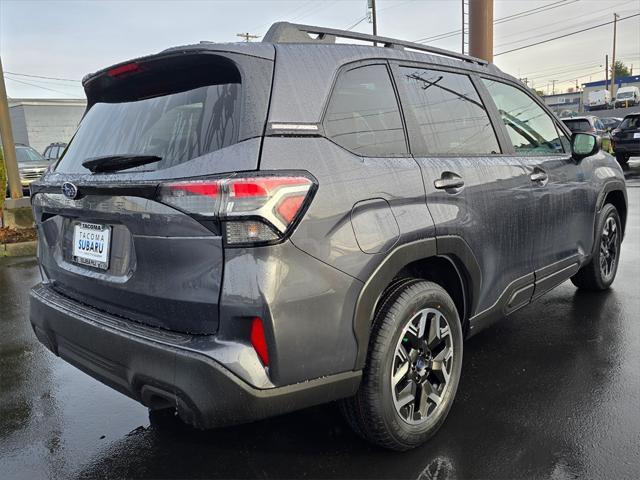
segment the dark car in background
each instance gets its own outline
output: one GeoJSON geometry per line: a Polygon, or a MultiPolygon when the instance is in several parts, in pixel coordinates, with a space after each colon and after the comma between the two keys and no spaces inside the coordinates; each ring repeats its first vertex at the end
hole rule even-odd
{"type": "Polygon", "coordinates": [[[460,379],[465,338],[527,305],[569,278],[580,289],[600,291],[610,287],[616,275],[626,221],[627,201],[623,171],[592,133],[572,133],[525,84],[480,59],[410,42],[318,27],[276,23],[260,43],[221,44],[207,43],[179,47],[103,69],[83,79],[89,108],[60,162],[31,188],[43,282],[32,290],[30,317],[37,338],[54,353],[108,385],[159,412],[171,412],[200,429],[247,422],[335,400],[358,435],[385,447],[404,451],[429,439],[442,425],[452,405],[460,379]],[[380,46],[335,43],[336,37],[376,43],[380,46]]]}
{"type": "Polygon", "coordinates": [[[629,158],[633,156],[640,156],[640,113],[626,115],[619,126],[611,132],[613,144],[617,160],[622,164],[628,163],[629,158]]]}
{"type": "Polygon", "coordinates": [[[610,153],[614,152],[611,145],[611,137],[607,128],[600,119],[601,118],[591,115],[586,116],[582,116],[566,118],[561,119],[566,126],[574,133],[589,133],[594,134],[600,137],[602,144],[602,149],[610,153]]]}
{"type": "Polygon", "coordinates": [[[43,153],[43,157],[48,161],[56,161],[61,157],[63,152],[67,145],[67,143],[59,142],[55,142],[46,147],[43,153]]]}

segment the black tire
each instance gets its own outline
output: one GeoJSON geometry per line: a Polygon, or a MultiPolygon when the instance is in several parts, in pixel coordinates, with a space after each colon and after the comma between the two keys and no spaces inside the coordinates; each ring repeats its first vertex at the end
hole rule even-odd
{"type": "Polygon", "coordinates": [[[614,281],[619,263],[622,230],[621,221],[617,209],[611,204],[605,204],[600,213],[597,223],[595,252],[591,260],[578,271],[571,279],[572,283],[580,289],[592,291],[600,291],[608,289],[614,281]],[[611,221],[615,223],[616,234],[612,244],[608,235],[605,235],[605,226],[611,221]],[[615,255],[610,266],[611,254],[615,255]],[[602,266],[603,261],[606,267],[602,266]]]}
{"type": "Polygon", "coordinates": [[[355,432],[370,442],[392,450],[403,451],[416,447],[431,438],[443,424],[452,405],[459,382],[462,362],[463,340],[461,324],[454,302],[444,289],[435,283],[415,279],[394,284],[388,291],[374,320],[362,382],[356,396],[341,401],[341,408],[346,419],[355,432]],[[411,396],[415,399],[403,407],[397,408],[398,394],[411,390],[411,382],[417,384],[411,396]],[[427,325],[439,333],[434,342],[442,342],[443,347],[438,351],[436,345],[432,351],[427,325]],[[427,387],[439,401],[428,404],[430,396],[425,396],[424,404],[420,403],[427,387]],[[408,372],[393,386],[392,376],[401,370],[408,372]],[[397,355],[401,348],[407,356],[406,361],[402,363],[397,355]],[[418,348],[413,348],[414,344],[424,345],[424,353],[418,353],[418,348]],[[409,324],[413,327],[419,325],[412,334],[409,324]],[[442,374],[446,368],[448,375],[447,380],[442,374]],[[422,332],[422,338],[417,333],[419,328],[422,332]],[[409,357],[416,354],[415,362],[409,357]],[[446,366],[441,370],[437,365],[446,366]],[[449,351],[453,352],[448,360],[449,351]]]}
{"type": "Polygon", "coordinates": [[[627,164],[630,157],[628,156],[630,155],[622,154],[618,153],[617,155],[616,153],[616,159],[620,165],[625,165],[627,164]]]}

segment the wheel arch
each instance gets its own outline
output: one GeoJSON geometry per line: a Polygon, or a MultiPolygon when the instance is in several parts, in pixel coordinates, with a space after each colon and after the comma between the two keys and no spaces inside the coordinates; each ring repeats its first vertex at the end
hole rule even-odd
{"type": "Polygon", "coordinates": [[[432,281],[440,285],[451,295],[465,330],[476,304],[481,280],[480,268],[467,243],[461,237],[449,236],[416,241],[398,247],[388,254],[366,282],[357,300],[354,316],[354,332],[358,347],[355,369],[363,369],[366,359],[372,323],[376,313],[384,301],[386,290],[400,278],[417,278],[432,281]]]}
{"type": "Polygon", "coordinates": [[[627,200],[624,191],[619,189],[618,189],[608,191],[605,195],[599,210],[600,211],[603,206],[608,203],[612,204],[617,210],[619,214],[622,226],[622,230],[623,236],[625,231],[627,218],[627,200]]]}

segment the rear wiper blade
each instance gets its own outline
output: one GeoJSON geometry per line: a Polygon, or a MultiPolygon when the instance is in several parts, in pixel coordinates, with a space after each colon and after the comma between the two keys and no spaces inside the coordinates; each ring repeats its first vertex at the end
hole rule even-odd
{"type": "Polygon", "coordinates": [[[118,155],[113,155],[96,157],[85,160],[81,165],[94,173],[112,172],[158,162],[162,160],[162,157],[151,155],[125,154],[118,155]]]}

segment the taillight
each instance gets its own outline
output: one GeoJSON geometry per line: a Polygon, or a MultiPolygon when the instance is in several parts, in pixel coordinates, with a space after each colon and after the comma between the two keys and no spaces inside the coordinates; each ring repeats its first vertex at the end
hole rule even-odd
{"type": "Polygon", "coordinates": [[[234,246],[278,241],[285,237],[308,203],[313,190],[314,182],[305,176],[256,176],[252,177],[236,177],[228,179],[200,180],[166,183],[160,186],[159,200],[196,217],[207,219],[219,218],[223,223],[226,244],[234,246]]]}

